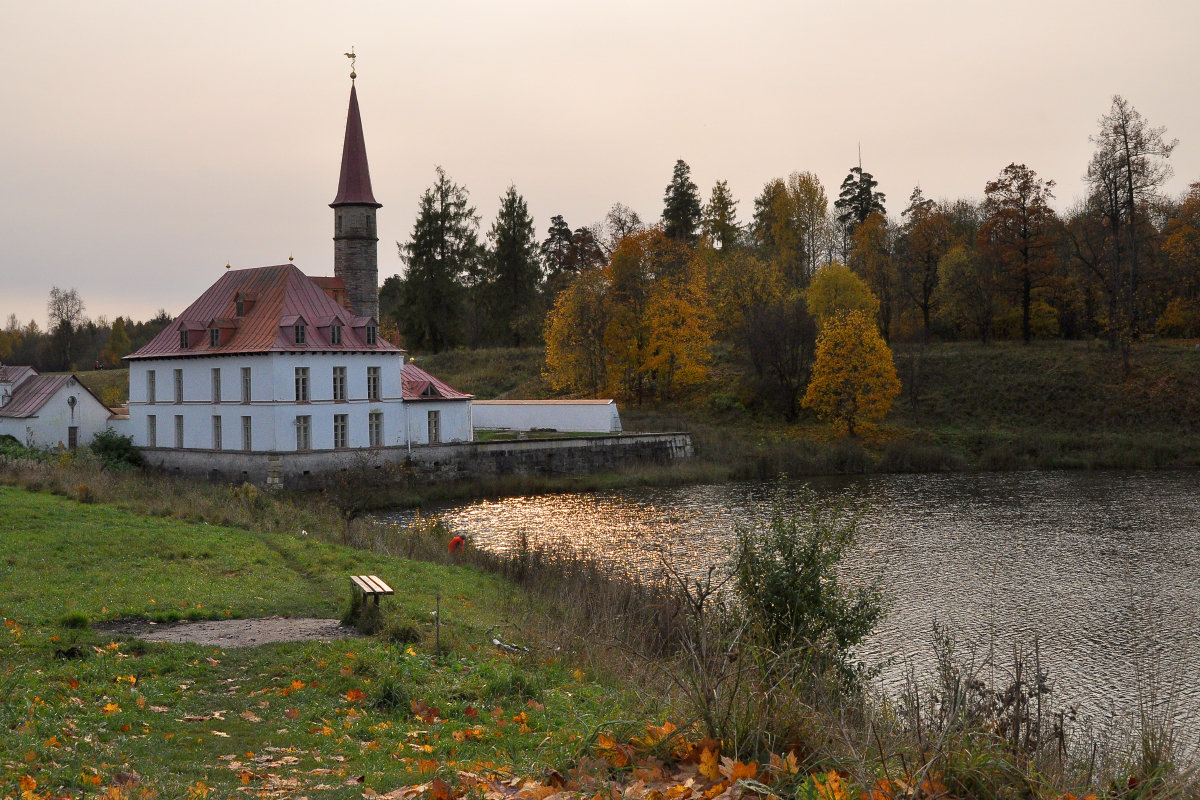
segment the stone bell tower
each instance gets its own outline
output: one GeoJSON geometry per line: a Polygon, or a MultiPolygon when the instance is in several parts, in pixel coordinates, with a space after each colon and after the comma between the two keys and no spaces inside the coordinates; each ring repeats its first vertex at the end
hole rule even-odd
{"type": "Polygon", "coordinates": [[[337,196],[330,205],[334,210],[335,228],[334,275],[344,281],[349,309],[357,316],[378,318],[378,281],[376,211],[382,205],[375,201],[372,191],[359,108],[352,74],[352,82],[337,196]]]}

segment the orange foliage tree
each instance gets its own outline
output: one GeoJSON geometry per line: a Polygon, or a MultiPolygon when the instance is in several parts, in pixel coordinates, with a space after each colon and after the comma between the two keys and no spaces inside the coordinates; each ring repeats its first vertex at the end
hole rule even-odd
{"type": "Polygon", "coordinates": [[[545,329],[546,357],[544,375],[556,390],[591,395],[601,392],[606,383],[606,356],[603,339],[610,311],[607,299],[608,276],[601,269],[589,269],[579,272],[566,288],[558,294],[553,307],[548,315],[545,329]]]}
{"type": "Polygon", "coordinates": [[[681,388],[703,381],[707,376],[712,336],[712,304],[707,286],[706,261],[685,244],[667,238],[659,227],[630,233],[616,242],[610,261],[603,269],[582,271],[559,296],[546,321],[546,377],[557,390],[593,395],[605,390],[622,399],[640,402],[650,396],[667,397],[681,388]]]}
{"type": "Polygon", "coordinates": [[[856,310],[826,322],[817,341],[815,362],[803,403],[804,407],[813,409],[821,418],[830,420],[836,425],[845,425],[849,435],[854,437],[857,425],[883,419],[901,390],[891,352],[881,336],[872,317],[862,310],[856,310]]]}
{"type": "Polygon", "coordinates": [[[647,355],[644,365],[654,381],[660,396],[669,397],[677,390],[702,383],[707,378],[711,354],[712,330],[710,309],[711,305],[702,264],[694,260],[685,267],[685,274],[677,278],[663,281],[656,285],[646,305],[644,316],[648,330],[647,355]]]}

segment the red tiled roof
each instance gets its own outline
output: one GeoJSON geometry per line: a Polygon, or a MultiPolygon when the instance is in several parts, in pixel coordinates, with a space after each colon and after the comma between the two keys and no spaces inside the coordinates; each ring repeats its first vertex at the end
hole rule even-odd
{"type": "Polygon", "coordinates": [[[10,402],[0,409],[0,417],[21,418],[35,415],[56,392],[72,381],[72,375],[55,375],[51,376],[33,375],[14,388],[10,402]]]}
{"type": "Polygon", "coordinates": [[[371,187],[367,158],[361,120],[355,88],[352,84],[347,119],[338,191],[331,206],[355,204],[370,205],[377,208],[382,206],[375,201],[371,187]]]}
{"type": "Polygon", "coordinates": [[[294,264],[227,271],[174,321],[145,346],[125,358],[132,360],[154,358],[275,352],[403,352],[380,337],[375,345],[366,344],[367,318],[356,317],[328,296],[318,282],[305,275],[294,264]],[[304,344],[294,344],[292,322],[301,317],[307,324],[304,344]],[[342,345],[330,344],[330,326],[334,320],[342,325],[342,345]],[[236,316],[236,301],[239,294],[253,300],[241,318],[236,316]],[[219,345],[211,347],[208,328],[220,328],[219,345]],[[189,329],[189,347],[181,347],[180,329],[189,329]]]}
{"type": "Polygon", "coordinates": [[[404,401],[437,400],[455,400],[472,399],[473,396],[459,391],[412,363],[404,363],[401,371],[402,387],[402,397],[404,401]]]}

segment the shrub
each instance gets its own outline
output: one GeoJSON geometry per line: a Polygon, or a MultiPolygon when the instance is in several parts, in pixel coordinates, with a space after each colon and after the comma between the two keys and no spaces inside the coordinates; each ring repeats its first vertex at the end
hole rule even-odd
{"type": "Polygon", "coordinates": [[[123,436],[110,429],[106,429],[96,434],[89,446],[89,450],[100,459],[102,469],[119,470],[124,470],[141,467],[144,462],[140,453],[133,446],[132,437],[123,436]]]}
{"type": "Polygon", "coordinates": [[[769,526],[739,527],[734,573],[736,590],[752,624],[755,635],[774,653],[798,648],[817,671],[833,666],[848,680],[860,675],[862,668],[850,662],[852,648],[868,636],[883,614],[882,592],[876,582],[850,589],[839,583],[838,563],[856,537],[858,521],[845,496],[832,502],[821,502],[812,489],[804,488],[793,506],[775,505],[769,526]]]}

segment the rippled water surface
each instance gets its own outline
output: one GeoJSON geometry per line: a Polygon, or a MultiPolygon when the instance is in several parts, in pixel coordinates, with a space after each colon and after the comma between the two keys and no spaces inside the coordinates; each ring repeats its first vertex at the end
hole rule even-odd
{"type": "MultiPolygon", "coordinates": [[[[948,625],[963,648],[994,646],[1001,655],[1038,637],[1043,666],[1054,682],[1055,707],[1077,706],[1094,720],[1134,710],[1149,667],[1169,684],[1183,715],[1200,719],[1200,472],[1109,473],[1026,473],[887,476],[810,481],[821,496],[849,492],[863,515],[859,543],[843,569],[851,580],[879,575],[890,599],[889,613],[861,654],[868,661],[888,663],[882,680],[894,687],[909,663],[921,674],[932,664],[931,632],[934,621],[948,625]]],[[[511,547],[522,532],[533,542],[562,542],[609,556],[635,571],[653,571],[662,555],[693,573],[703,573],[710,564],[726,565],[737,526],[765,522],[775,499],[794,497],[798,484],[739,483],[510,498],[436,509],[455,531],[466,534],[479,546],[500,551],[511,547]]]]}

